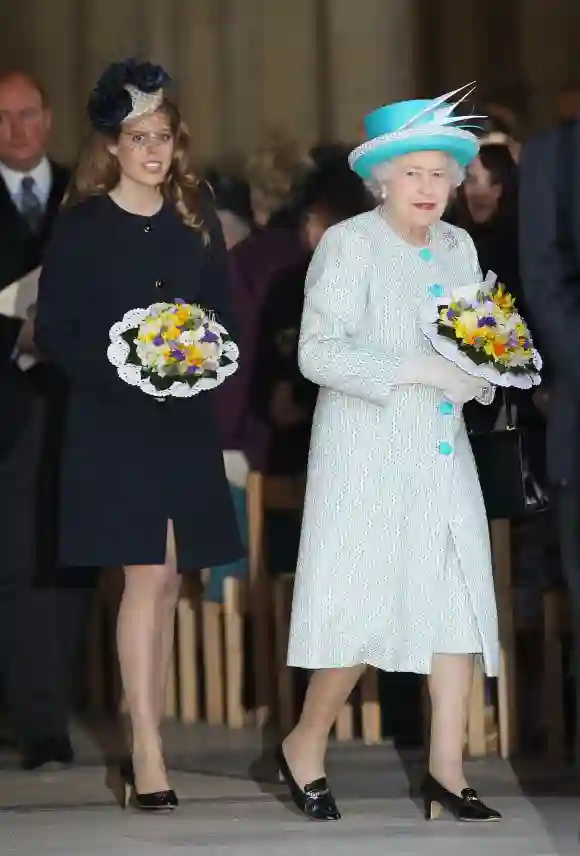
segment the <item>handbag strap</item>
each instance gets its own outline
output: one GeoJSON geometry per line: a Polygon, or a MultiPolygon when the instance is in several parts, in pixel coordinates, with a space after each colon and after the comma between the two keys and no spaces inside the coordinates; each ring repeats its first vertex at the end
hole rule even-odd
{"type": "Polygon", "coordinates": [[[518,427],[517,406],[513,401],[509,388],[503,387],[501,392],[502,400],[505,416],[505,430],[514,430],[518,427]]]}

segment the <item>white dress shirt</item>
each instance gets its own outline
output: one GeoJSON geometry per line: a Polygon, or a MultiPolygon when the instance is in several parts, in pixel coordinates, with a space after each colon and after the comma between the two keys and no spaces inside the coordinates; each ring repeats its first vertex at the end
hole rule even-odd
{"type": "Polygon", "coordinates": [[[38,165],[32,170],[28,172],[21,172],[12,169],[0,161],[0,174],[13,201],[18,210],[21,210],[22,206],[21,194],[22,190],[22,179],[29,175],[34,181],[34,192],[42,206],[45,207],[48,201],[52,186],[52,169],[48,159],[45,155],[38,165]]]}

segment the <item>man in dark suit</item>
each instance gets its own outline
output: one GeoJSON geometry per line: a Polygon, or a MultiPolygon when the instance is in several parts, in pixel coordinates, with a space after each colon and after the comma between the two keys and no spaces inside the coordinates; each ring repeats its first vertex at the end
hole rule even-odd
{"type": "MultiPolygon", "coordinates": [[[[53,503],[55,460],[58,448],[58,419],[64,393],[57,378],[40,362],[28,371],[21,370],[23,354],[32,350],[32,320],[20,321],[0,315],[0,582],[0,669],[6,703],[14,719],[25,768],[32,769],[54,762],[71,763],[72,751],[68,735],[67,654],[74,642],[61,631],[70,616],[57,614],[59,607],[65,607],[66,593],[55,588],[52,541],[53,523],[49,518],[53,503]]],[[[0,291],[41,264],[43,248],[48,238],[68,181],[68,171],[49,160],[45,152],[52,117],[44,94],[35,81],[21,73],[0,74],[0,291]]],[[[77,618],[78,605],[72,604],[72,622],[77,618]]]]}
{"type": "Polygon", "coordinates": [[[520,254],[522,283],[526,301],[531,313],[531,323],[545,361],[544,385],[536,395],[537,404],[546,411],[548,418],[548,468],[557,502],[561,563],[570,592],[575,640],[576,715],[575,764],[580,773],[580,353],[578,349],[580,336],[580,120],[568,122],[532,137],[524,146],[520,162],[520,254]]]}

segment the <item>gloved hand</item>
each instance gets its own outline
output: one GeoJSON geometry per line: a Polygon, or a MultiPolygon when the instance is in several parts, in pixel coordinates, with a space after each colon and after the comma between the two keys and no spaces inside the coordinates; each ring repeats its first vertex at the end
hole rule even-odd
{"type": "Polygon", "coordinates": [[[398,379],[400,384],[421,384],[439,389],[448,400],[458,405],[462,405],[473,399],[484,396],[486,389],[491,386],[484,380],[473,376],[464,371],[451,361],[446,359],[437,353],[415,358],[406,363],[401,367],[398,379]]]}

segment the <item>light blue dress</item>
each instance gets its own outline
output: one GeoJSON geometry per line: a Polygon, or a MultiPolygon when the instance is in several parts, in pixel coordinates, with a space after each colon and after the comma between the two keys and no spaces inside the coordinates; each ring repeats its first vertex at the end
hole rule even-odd
{"type": "Polygon", "coordinates": [[[418,324],[421,309],[439,294],[482,279],[475,248],[466,232],[441,222],[432,227],[429,248],[413,248],[392,231],[377,210],[359,216],[329,229],[316,251],[308,274],[299,352],[302,374],[321,386],[313,426],[304,517],[294,595],[288,661],[291,666],[318,669],[366,663],[387,671],[430,672],[433,653],[474,653],[481,656],[487,675],[498,674],[498,633],[487,521],[476,470],[461,411],[433,387],[397,384],[398,373],[405,363],[433,350],[418,324]]]}

